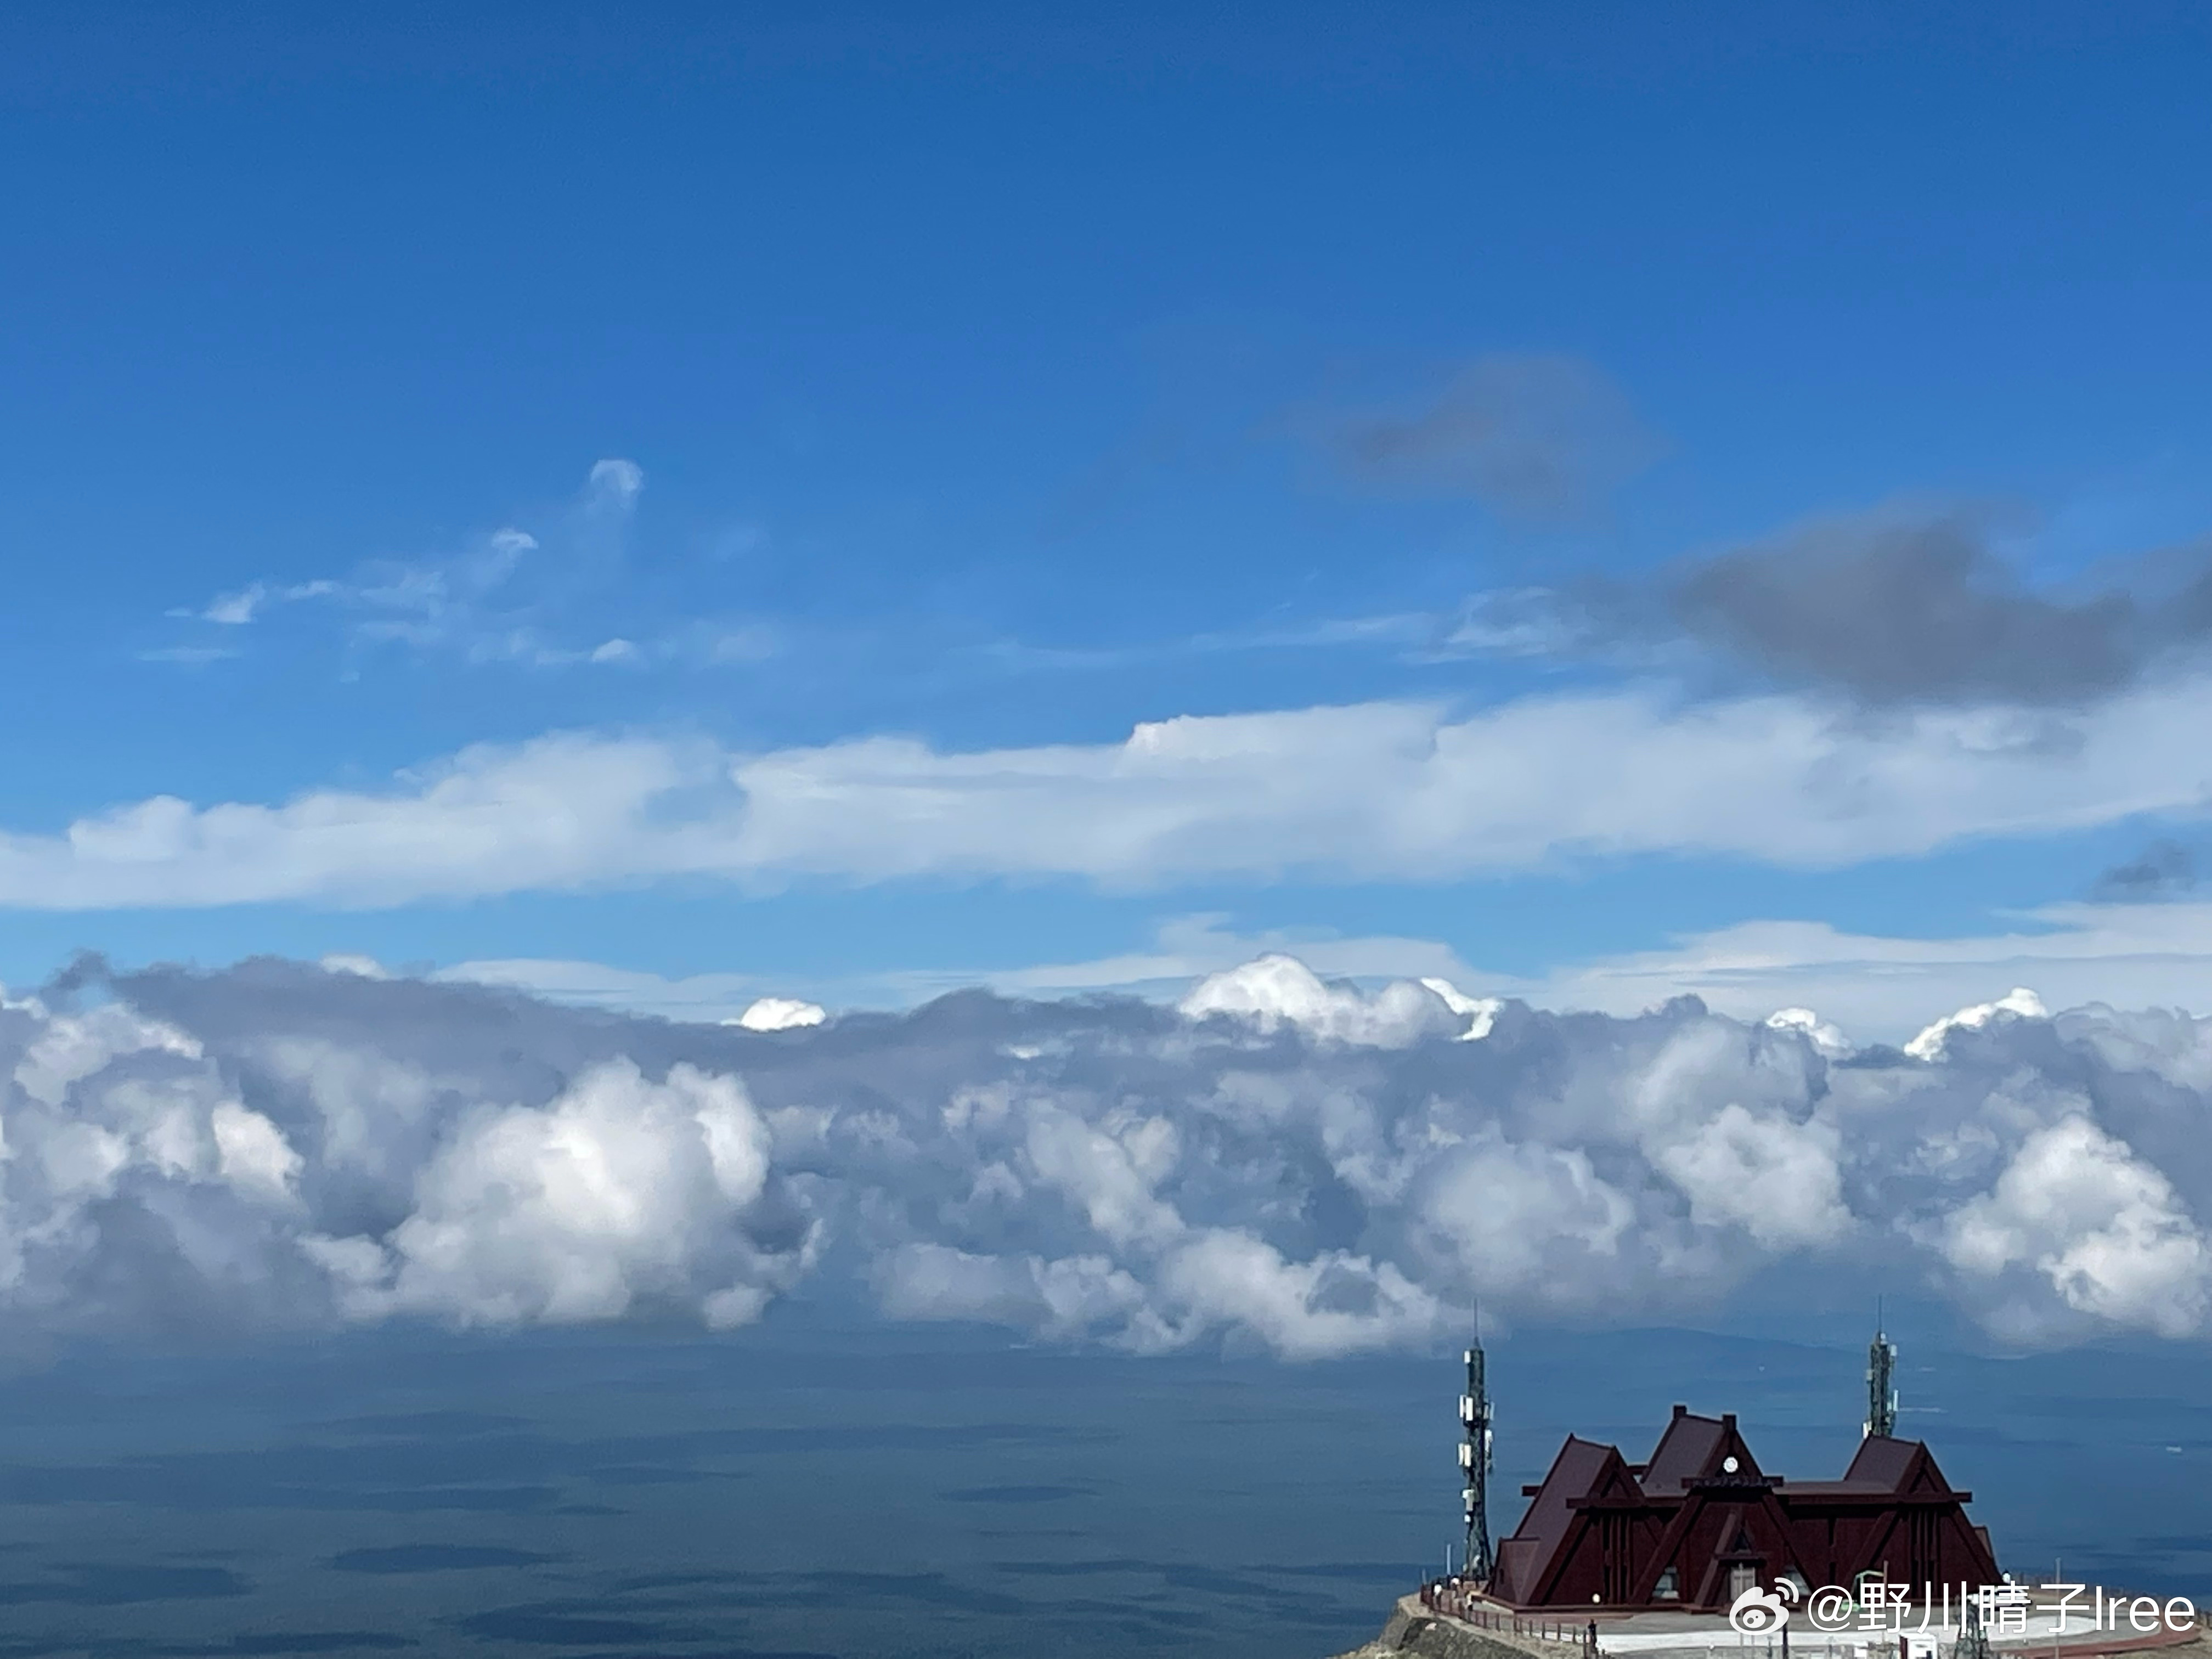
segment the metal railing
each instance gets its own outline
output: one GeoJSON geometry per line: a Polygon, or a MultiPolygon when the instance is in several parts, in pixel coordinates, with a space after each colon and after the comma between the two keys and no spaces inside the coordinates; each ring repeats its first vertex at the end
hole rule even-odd
{"type": "Polygon", "coordinates": [[[1580,1649],[1592,1659],[1599,1659],[1595,1620],[1580,1624],[1562,1620],[1529,1617],[1492,1604],[1471,1586],[1453,1579],[1428,1581],[1421,1586],[1419,1598],[1424,1607],[1429,1612],[1480,1628],[1580,1649]]]}

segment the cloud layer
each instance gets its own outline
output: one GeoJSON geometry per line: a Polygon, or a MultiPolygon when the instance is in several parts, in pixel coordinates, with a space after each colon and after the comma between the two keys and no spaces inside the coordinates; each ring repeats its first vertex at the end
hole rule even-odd
{"type": "Polygon", "coordinates": [[[5,1208],[0,1208],[0,1332],[15,1342],[69,1331],[308,1325],[422,1317],[494,1326],[676,1315],[719,1327],[746,1322],[785,1293],[863,1298],[889,1318],[988,1320],[1043,1337],[1155,1350],[1226,1338],[1297,1358],[1433,1341],[1462,1327],[1472,1303],[1519,1320],[1656,1317],[1711,1310],[1778,1265],[1796,1282],[1923,1284],[2010,1342],[2051,1344],[2124,1331],[2189,1339],[2212,1332],[2212,1021],[2093,1008],[2049,1017],[2024,995],[1937,1021],[1911,1050],[1859,1049],[1813,1012],[1731,1021],[1686,1000],[1638,1018],[1550,1014],[1410,981],[1364,995],[1276,957],[1206,980],[1176,1009],[1127,1001],[1028,1003],[964,992],[915,1011],[758,1030],[567,1011],[507,993],[264,960],[215,975],[86,971],[0,1012],[5,1208]]]}
{"type": "Polygon", "coordinates": [[[367,905],[702,875],[761,886],[810,876],[862,883],[912,878],[1074,877],[1119,886],[1221,878],[1438,880],[1581,859],[1657,854],[1724,855],[1806,868],[1919,854],[1972,837],[2056,833],[2151,814],[2202,815],[2212,796],[2212,764],[2202,739],[2212,682],[2164,682],[2072,713],[2000,706],[1854,714],[1814,699],[1777,695],[1692,703],[1650,687],[1523,700],[1465,715],[1436,705],[1384,702],[1146,722],[1122,742],[959,751],[892,736],[743,755],[704,740],[558,733],[517,747],[473,747],[378,793],[318,790],[276,805],[152,798],[74,822],[58,835],[0,834],[0,904],[48,909],[297,900],[367,905]]]}

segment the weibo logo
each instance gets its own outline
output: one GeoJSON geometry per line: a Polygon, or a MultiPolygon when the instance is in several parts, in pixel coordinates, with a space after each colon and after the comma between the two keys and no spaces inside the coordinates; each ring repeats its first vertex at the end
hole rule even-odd
{"type": "Polygon", "coordinates": [[[1737,1595],[1728,1613],[1731,1626],[1740,1632],[1754,1635],[1771,1634],[1788,1624],[1790,1610],[1784,1601],[1794,1602],[1800,1597],[1796,1586],[1785,1579],[1770,1590],[1754,1585],[1737,1595]]]}

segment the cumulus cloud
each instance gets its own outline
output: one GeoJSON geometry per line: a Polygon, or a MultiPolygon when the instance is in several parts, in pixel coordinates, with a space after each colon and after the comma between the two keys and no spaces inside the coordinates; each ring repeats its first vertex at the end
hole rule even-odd
{"type": "Polygon", "coordinates": [[[742,1324],[758,1316],[773,1286],[798,1264],[795,1257],[779,1261],[751,1247],[742,1220],[763,1194],[768,1175],[769,1132],[736,1080],[678,1063],[655,1085],[625,1060],[592,1067],[547,1104],[471,1110],[415,1176],[413,1211],[387,1235],[306,1241],[343,1274],[349,1311],[431,1310],[471,1322],[571,1322],[619,1316],[643,1301],[696,1307],[710,1325],[742,1324]]]}
{"type": "Polygon", "coordinates": [[[512,747],[472,747],[378,792],[319,789],[276,805],[147,799],[77,820],[58,834],[0,835],[0,903],[52,908],[307,900],[371,904],[696,875],[764,885],[810,876],[850,881],[1064,875],[1115,884],[1289,874],[1427,881],[1590,859],[1658,854],[1733,856],[1816,869],[1925,853],[1969,837],[2050,834],[2151,813],[2202,814],[2212,789],[2202,735],[2212,684],[2166,682],[2071,714],[1999,708],[1916,710],[1873,723],[1788,696],[1691,704],[1648,688],[1525,699],[1462,716],[1433,705],[1376,703],[1142,723],[1123,742],[964,751],[883,737],[744,755],[700,740],[564,733],[512,747]]]}
{"type": "Polygon", "coordinates": [[[1433,1342],[1462,1328],[1473,1304],[1516,1320],[1705,1315],[1782,1263],[1791,1282],[1924,1284],[2011,1342],[2060,1342],[2125,1331],[2186,1339],[2212,1331],[2212,1021],[2176,1013],[1962,1010],[1923,1056],[1862,1046],[1816,1016],[1735,1021],[1686,998],[1636,1017],[1550,1013],[1409,983],[1361,993],[1279,958],[1194,988],[1184,1008],[1112,999],[1030,1003],[969,990],[901,1015],[858,1014],[767,1031],[562,1008],[508,991],[264,960],[217,973],[80,969],[0,1012],[0,1340],[161,1327],[265,1328],[422,1318],[491,1326],[679,1316],[718,1327],[747,1322],[787,1293],[860,1300],[890,1319],[986,1320],[1043,1338],[1152,1351],[1221,1340],[1300,1358],[1433,1342]]]}
{"type": "Polygon", "coordinates": [[[2084,1115],[2069,1115],[2026,1137],[1992,1188],[1948,1218],[1941,1246],[1950,1264],[1972,1280],[2000,1283],[2017,1270],[2043,1281],[2026,1296],[1999,1306],[1995,1322],[2033,1334],[2050,1318],[2035,1291],[2054,1291],[2068,1309],[2104,1323],[2118,1323],[2179,1338],[2203,1329],[2212,1291],[2212,1247],[2166,1176],[2084,1115]]]}

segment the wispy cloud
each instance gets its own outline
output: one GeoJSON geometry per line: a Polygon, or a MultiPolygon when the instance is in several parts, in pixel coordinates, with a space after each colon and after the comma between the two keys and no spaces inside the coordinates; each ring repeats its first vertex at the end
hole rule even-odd
{"type": "Polygon", "coordinates": [[[269,590],[264,584],[255,583],[236,592],[217,596],[198,612],[173,611],[171,615],[196,616],[200,619],[222,626],[242,626],[253,621],[268,599],[269,590]]]}
{"type": "Polygon", "coordinates": [[[1571,522],[1599,513],[1615,489],[1656,459],[1664,447],[1638,416],[1622,390],[1595,366],[1576,357],[1540,354],[1499,354],[1480,358],[1459,369],[1436,394],[1398,408],[1358,412],[1307,410],[1296,420],[1354,483],[1384,490],[1469,496],[1510,517],[1540,522],[1571,522]]]}
{"type": "Polygon", "coordinates": [[[1244,626],[1171,637],[1094,646],[1042,645],[1002,638],[962,648],[961,654],[988,661],[994,667],[1010,672],[1106,672],[1177,660],[1261,653],[1364,649],[1402,653],[1428,646],[1439,636],[1439,618],[1426,613],[1413,611],[1346,617],[1263,618],[1244,626]]]}
{"type": "Polygon", "coordinates": [[[141,650],[136,653],[137,660],[189,667],[197,667],[234,658],[241,653],[234,647],[210,645],[180,645],[141,650]]]}
{"type": "MultiPolygon", "coordinates": [[[[509,525],[476,537],[449,555],[426,560],[371,560],[344,575],[286,584],[258,581],[168,615],[234,632],[268,625],[307,608],[336,621],[356,661],[381,650],[406,649],[477,665],[507,665],[544,670],[585,666],[718,665],[762,661],[778,648],[775,631],[755,619],[697,617],[672,622],[625,594],[624,541],[646,480],[635,463],[617,459],[595,463],[579,496],[534,532],[509,525]],[[610,616],[627,617],[628,632],[606,632],[610,616]]],[[[149,659],[208,661],[211,646],[188,641],[149,659]]],[[[243,654],[233,642],[222,653],[243,654]]]]}

